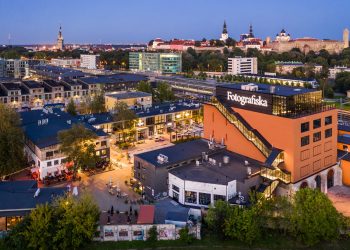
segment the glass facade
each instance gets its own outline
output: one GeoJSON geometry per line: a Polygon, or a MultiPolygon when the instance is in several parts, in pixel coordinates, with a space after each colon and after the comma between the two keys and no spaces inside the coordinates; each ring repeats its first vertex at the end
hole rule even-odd
{"type": "Polygon", "coordinates": [[[133,71],[147,71],[160,72],[166,74],[175,74],[182,71],[182,55],[178,53],[162,53],[140,52],[129,52],[129,69],[133,71]]]}

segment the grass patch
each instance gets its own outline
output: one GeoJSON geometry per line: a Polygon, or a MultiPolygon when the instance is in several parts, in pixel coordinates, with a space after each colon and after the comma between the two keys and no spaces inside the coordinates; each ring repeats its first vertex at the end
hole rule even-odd
{"type": "Polygon", "coordinates": [[[145,241],[111,242],[95,242],[84,248],[84,249],[95,250],[136,249],[172,249],[176,250],[189,249],[199,249],[203,250],[218,249],[251,250],[281,250],[279,249],[288,250],[300,249],[317,250],[330,250],[328,249],[337,250],[350,249],[350,239],[344,239],[333,242],[324,242],[312,247],[306,247],[294,239],[287,237],[272,235],[270,235],[263,240],[256,242],[251,246],[245,244],[238,241],[227,240],[227,241],[222,240],[212,237],[206,237],[201,240],[195,240],[192,244],[188,245],[180,240],[168,241],[158,241],[153,243],[145,241]]]}

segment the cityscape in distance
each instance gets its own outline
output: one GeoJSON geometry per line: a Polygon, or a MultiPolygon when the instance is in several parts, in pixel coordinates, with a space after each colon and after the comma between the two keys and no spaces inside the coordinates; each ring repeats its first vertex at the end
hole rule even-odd
{"type": "Polygon", "coordinates": [[[220,1],[180,0],[175,3],[160,1],[64,0],[59,3],[41,0],[31,2],[15,0],[0,2],[0,20],[3,25],[0,30],[0,249],[214,249],[350,249],[350,33],[349,3],[339,0],[281,2],[277,0],[241,2],[225,0],[220,1]]]}

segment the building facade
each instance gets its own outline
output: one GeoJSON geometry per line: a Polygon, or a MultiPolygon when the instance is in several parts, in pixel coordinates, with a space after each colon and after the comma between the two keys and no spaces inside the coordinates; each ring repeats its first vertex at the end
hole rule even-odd
{"type": "Polygon", "coordinates": [[[229,58],[228,61],[228,74],[236,75],[245,74],[257,74],[258,70],[258,67],[257,58],[253,57],[254,58],[248,58],[236,57],[234,58],[229,58]]]}
{"type": "Polygon", "coordinates": [[[174,74],[178,73],[182,71],[182,55],[179,53],[164,53],[142,52],[129,52],[129,69],[132,71],[148,71],[165,74],[174,74]]]}
{"type": "Polygon", "coordinates": [[[57,39],[56,49],[59,50],[63,51],[64,49],[64,39],[62,33],[62,27],[60,26],[57,39]]]}
{"type": "Polygon", "coordinates": [[[87,54],[84,54],[80,55],[80,65],[82,68],[93,69],[97,69],[99,65],[99,61],[100,55],[87,54]]]}
{"type": "Polygon", "coordinates": [[[336,66],[332,68],[329,68],[329,76],[327,76],[331,79],[335,79],[337,75],[338,74],[342,72],[350,72],[350,68],[349,68],[345,66],[336,66]]]}

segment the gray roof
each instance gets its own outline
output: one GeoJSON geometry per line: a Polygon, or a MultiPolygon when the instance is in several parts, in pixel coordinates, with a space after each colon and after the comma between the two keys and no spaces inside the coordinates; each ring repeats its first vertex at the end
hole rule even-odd
{"type": "Polygon", "coordinates": [[[40,192],[38,196],[34,198],[34,195],[37,190],[38,186],[36,181],[32,180],[28,180],[26,181],[6,181],[0,182],[0,216],[10,216],[23,215],[27,213],[34,208],[39,204],[50,203],[55,197],[64,195],[66,191],[66,188],[40,188],[40,192]]]}
{"type": "Polygon", "coordinates": [[[151,97],[152,95],[152,94],[139,91],[135,91],[131,92],[127,91],[125,92],[120,92],[112,94],[107,94],[106,96],[118,99],[125,99],[136,98],[147,97],[151,97]]]}
{"type": "Polygon", "coordinates": [[[174,175],[181,179],[189,181],[208,183],[226,185],[231,181],[236,180],[242,182],[247,178],[247,167],[251,167],[252,173],[258,172],[262,163],[250,158],[225,150],[223,150],[208,157],[216,160],[216,165],[213,165],[208,162],[201,162],[199,166],[194,163],[188,164],[171,170],[168,172],[174,175]],[[223,164],[223,157],[228,155],[229,159],[229,164],[223,164]],[[248,161],[248,166],[245,165],[245,161],[248,161]],[[220,162],[222,165],[218,166],[220,162]]]}
{"type": "Polygon", "coordinates": [[[202,152],[209,152],[208,141],[201,139],[191,141],[182,143],[171,146],[135,155],[138,158],[148,162],[156,167],[165,167],[185,161],[191,160],[202,156],[202,152]],[[168,162],[162,164],[158,163],[157,157],[158,157],[160,153],[168,157],[168,162]]]}

